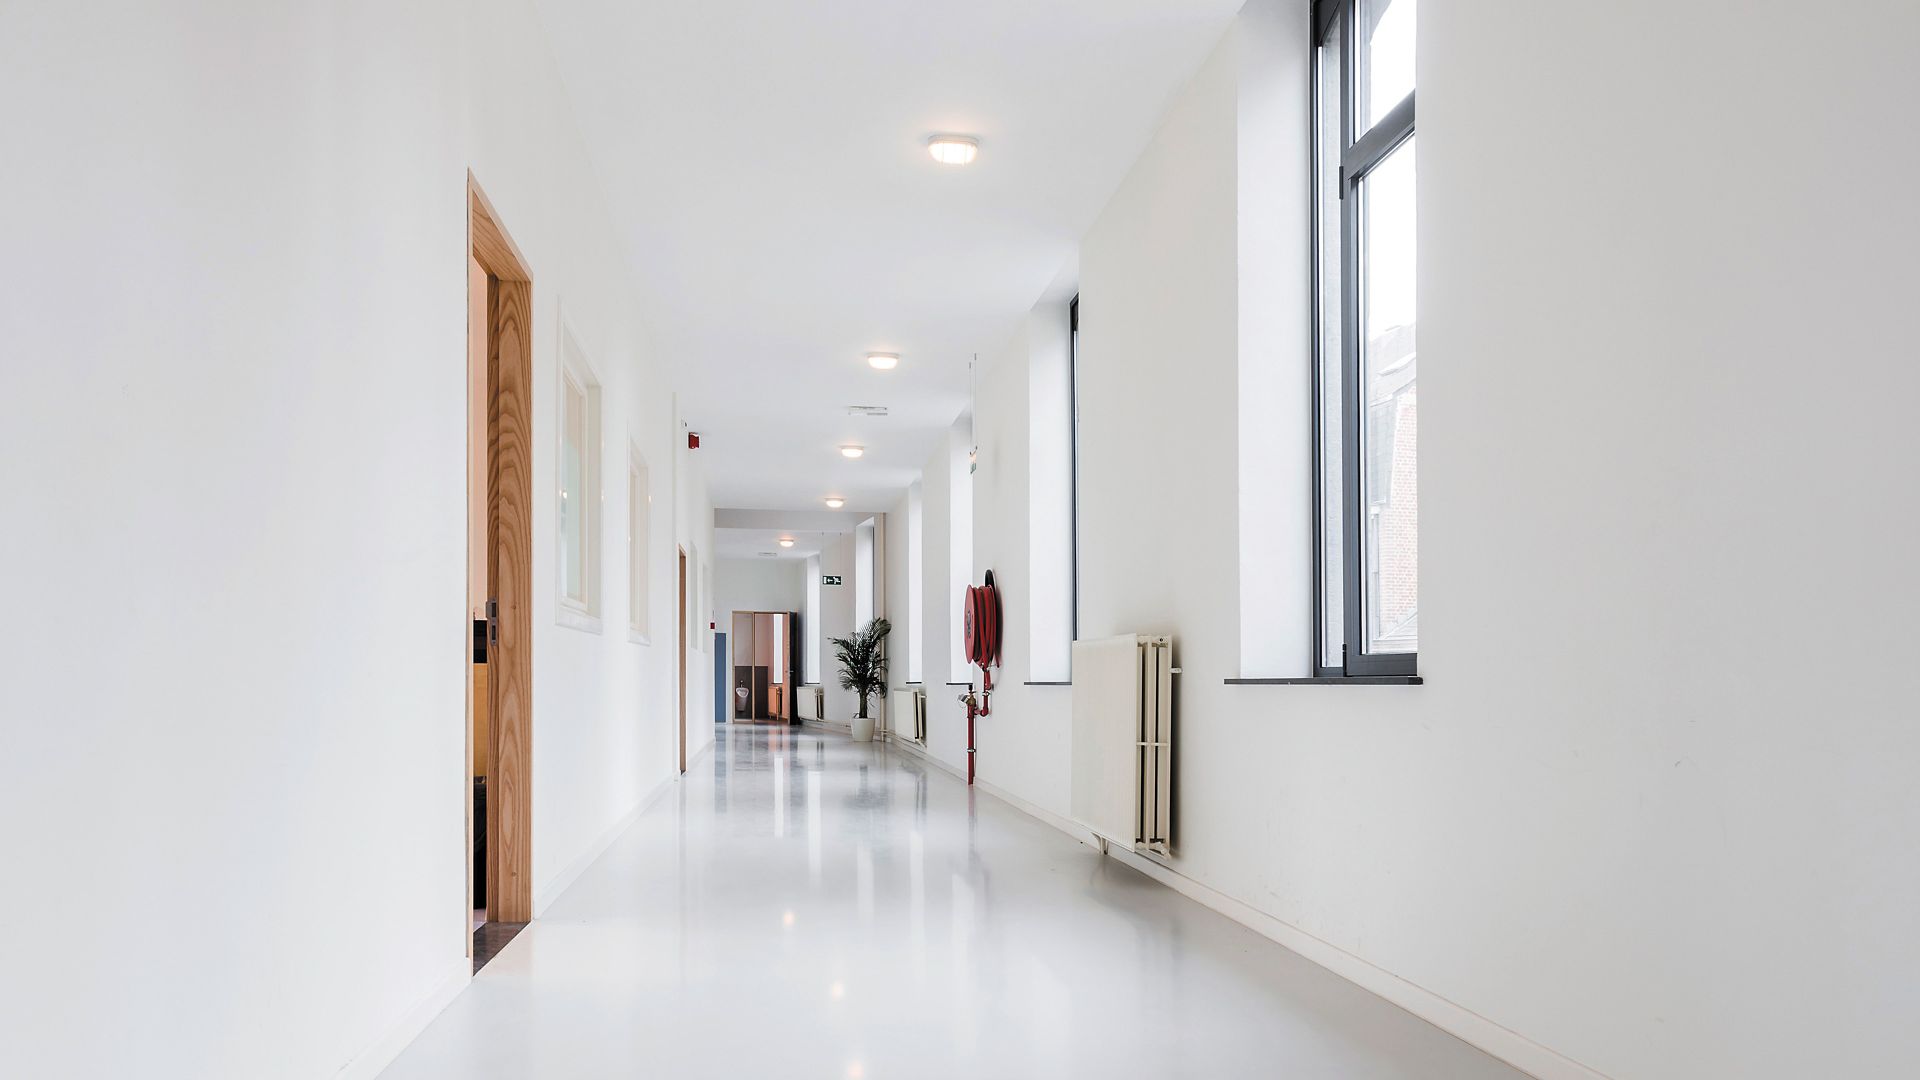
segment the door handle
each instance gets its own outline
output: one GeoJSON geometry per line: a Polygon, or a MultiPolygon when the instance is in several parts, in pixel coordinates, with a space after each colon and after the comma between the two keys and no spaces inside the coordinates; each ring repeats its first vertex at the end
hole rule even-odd
{"type": "Polygon", "coordinates": [[[490,598],[486,604],[487,635],[490,655],[492,650],[499,645],[499,632],[498,605],[496,600],[490,598]]]}

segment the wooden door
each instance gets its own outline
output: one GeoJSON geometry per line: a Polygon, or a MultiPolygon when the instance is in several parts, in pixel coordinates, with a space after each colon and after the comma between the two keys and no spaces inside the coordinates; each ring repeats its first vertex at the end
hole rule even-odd
{"type": "Polygon", "coordinates": [[[524,923],[532,918],[531,838],[532,508],[532,396],[531,282],[526,265],[477,185],[469,175],[470,251],[488,276],[486,324],[488,367],[487,541],[489,610],[488,674],[489,716],[486,888],[491,921],[524,923]]]}

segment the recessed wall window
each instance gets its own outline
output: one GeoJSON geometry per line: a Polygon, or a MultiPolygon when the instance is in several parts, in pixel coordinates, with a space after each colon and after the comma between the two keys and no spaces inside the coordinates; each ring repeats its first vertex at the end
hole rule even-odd
{"type": "Polygon", "coordinates": [[[703,563],[700,572],[700,614],[696,637],[699,642],[700,651],[711,654],[714,617],[712,595],[712,565],[703,563]]]}
{"type": "Polygon", "coordinates": [[[808,578],[805,609],[803,614],[802,629],[805,647],[802,657],[804,667],[802,678],[807,684],[819,684],[821,680],[821,643],[820,620],[823,609],[822,596],[822,567],[818,555],[808,557],[806,571],[808,578]]]}
{"type": "Polygon", "coordinates": [[[1070,577],[1069,641],[1079,640],[1080,576],[1080,337],[1079,296],[1075,295],[1069,305],[1069,456],[1070,535],[1069,539],[1070,577]]]}
{"type": "Polygon", "coordinates": [[[650,640],[650,569],[651,495],[649,469],[637,446],[630,444],[628,480],[629,520],[629,629],[636,640],[646,642],[650,640]]]}
{"type": "Polygon", "coordinates": [[[922,484],[917,481],[909,487],[907,518],[908,537],[907,606],[908,682],[919,683],[924,679],[925,602],[924,597],[924,534],[922,484]]]}
{"type": "Polygon", "coordinates": [[[853,623],[856,629],[863,627],[876,616],[876,576],[875,572],[876,534],[876,523],[871,519],[856,526],[854,538],[853,580],[854,592],[853,623]]]}
{"type": "Polygon", "coordinates": [[[563,328],[560,373],[560,423],[558,513],[557,521],[559,621],[585,629],[598,629],[601,490],[600,477],[600,388],[574,336],[563,328]]]}
{"type": "Polygon", "coordinates": [[[974,670],[966,658],[964,640],[964,604],[959,598],[965,595],[965,589],[974,583],[972,561],[973,482],[972,469],[972,421],[970,417],[949,431],[949,575],[948,592],[951,616],[948,630],[949,646],[949,682],[968,683],[974,676],[974,670]]]}
{"type": "Polygon", "coordinates": [[[1418,560],[1416,220],[1414,33],[1417,0],[1323,0],[1315,6],[1316,49],[1316,412],[1318,673],[1325,675],[1414,674],[1418,668],[1418,560]]]}
{"type": "MultiPolygon", "coordinates": [[[[1028,369],[1027,446],[1026,450],[1028,575],[1023,590],[1026,596],[1026,679],[1040,682],[1064,682],[1070,679],[1077,569],[1074,539],[1077,494],[1074,473],[1075,433],[1073,359],[1077,301],[1038,303],[1029,315],[1026,334],[1028,369]]],[[[1007,465],[1018,469],[1023,463],[1014,460],[1007,465]]]]}
{"type": "Polygon", "coordinates": [[[704,632],[706,621],[701,556],[697,544],[690,544],[688,548],[687,608],[686,615],[687,622],[686,631],[688,647],[695,651],[703,651],[704,632]]]}

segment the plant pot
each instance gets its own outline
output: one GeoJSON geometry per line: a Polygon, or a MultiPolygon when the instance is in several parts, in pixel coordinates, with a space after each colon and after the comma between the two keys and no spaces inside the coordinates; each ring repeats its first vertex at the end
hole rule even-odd
{"type": "Polygon", "coordinates": [[[865,742],[872,741],[875,726],[873,718],[856,716],[851,723],[851,736],[854,741],[865,742]]]}

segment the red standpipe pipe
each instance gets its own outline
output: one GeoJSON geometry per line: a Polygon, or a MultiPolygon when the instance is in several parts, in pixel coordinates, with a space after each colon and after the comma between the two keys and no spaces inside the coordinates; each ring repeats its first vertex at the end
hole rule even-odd
{"type": "Polygon", "coordinates": [[[976,700],[971,688],[966,698],[967,712],[967,746],[966,750],[967,776],[967,784],[972,787],[975,777],[975,734],[976,700]]]}

